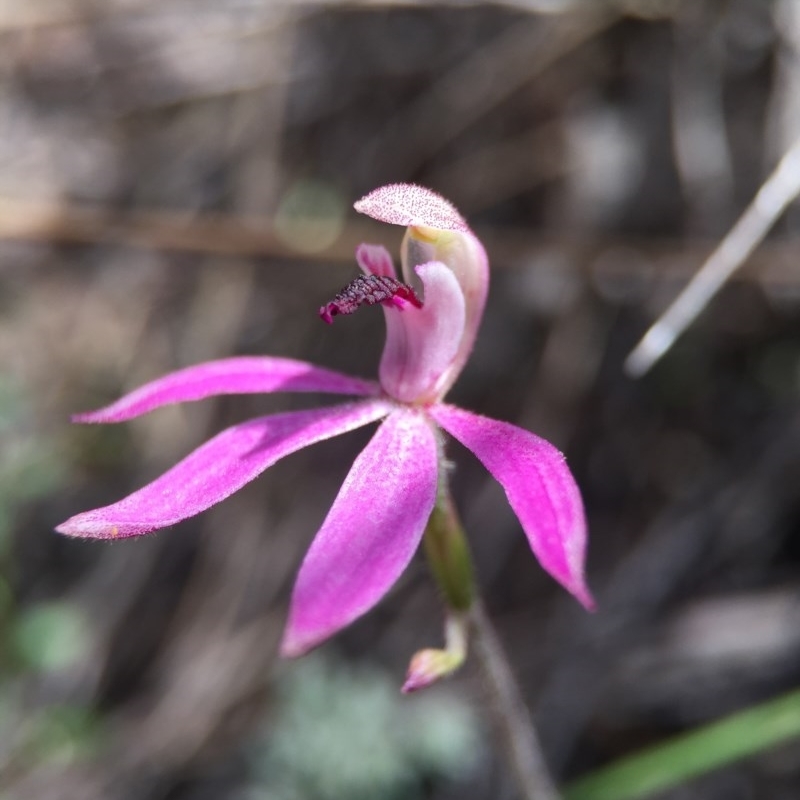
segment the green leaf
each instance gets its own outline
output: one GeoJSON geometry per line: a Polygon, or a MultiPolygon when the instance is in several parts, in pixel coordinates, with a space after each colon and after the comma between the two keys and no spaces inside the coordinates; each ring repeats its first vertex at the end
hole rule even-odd
{"type": "Polygon", "coordinates": [[[653,793],[677,786],[687,781],[745,757],[758,753],[786,740],[800,735],[800,689],[677,737],[671,740],[624,759],[573,782],[565,789],[565,800],[630,800],[647,797],[653,793]]]}

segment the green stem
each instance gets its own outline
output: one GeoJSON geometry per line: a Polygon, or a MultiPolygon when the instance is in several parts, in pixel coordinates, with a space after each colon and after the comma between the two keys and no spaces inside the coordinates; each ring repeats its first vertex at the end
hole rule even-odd
{"type": "Polygon", "coordinates": [[[427,557],[435,578],[445,598],[447,604],[451,609],[461,612],[467,611],[472,606],[475,592],[471,557],[466,538],[448,491],[442,489],[440,484],[439,495],[425,532],[424,545],[427,557]]]}
{"type": "Polygon", "coordinates": [[[448,606],[447,652],[463,652],[464,618],[468,618],[476,644],[476,654],[492,696],[493,712],[523,798],[527,800],[559,800],[559,794],[545,764],[536,732],[503,647],[475,592],[471,556],[465,535],[449,493],[444,469],[442,469],[437,502],[426,529],[424,540],[426,553],[433,573],[448,606]]]}

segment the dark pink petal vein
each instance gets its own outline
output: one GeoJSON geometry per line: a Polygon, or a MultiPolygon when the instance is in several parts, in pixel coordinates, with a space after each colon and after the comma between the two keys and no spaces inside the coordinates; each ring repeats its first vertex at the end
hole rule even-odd
{"type": "Polygon", "coordinates": [[[207,442],[154,481],[115,504],[78,514],[55,529],[66,535],[99,538],[126,537],[154,531],[195,515],[228,497],[281,458],[304,447],[373,422],[391,411],[393,405],[381,400],[365,400],[339,406],[261,417],[229,428],[207,442]]]}
{"type": "Polygon", "coordinates": [[[580,492],[561,453],[546,441],[516,426],[470,413],[453,406],[439,404],[430,408],[429,413],[443,428],[472,452],[506,491],[510,505],[518,517],[532,549],[544,568],[588,608],[593,608],[594,602],[584,580],[584,566],[586,543],[586,524],[580,492]]]}
{"type": "Polygon", "coordinates": [[[301,655],[368,611],[385,595],[409,563],[420,542],[436,498],[437,474],[437,452],[435,436],[430,423],[421,412],[402,409],[391,414],[356,460],[304,560],[294,589],[287,628],[281,650],[283,655],[292,657],[301,655]]]}

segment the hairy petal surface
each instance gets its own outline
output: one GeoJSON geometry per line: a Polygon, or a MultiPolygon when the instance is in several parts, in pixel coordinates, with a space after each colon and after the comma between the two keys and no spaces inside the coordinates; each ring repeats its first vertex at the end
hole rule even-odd
{"type": "Polygon", "coordinates": [[[104,408],[74,415],[72,421],[90,423],[108,423],[125,421],[165,405],[198,400],[217,395],[265,393],[283,391],[316,392],[362,396],[375,396],[381,391],[377,383],[352,377],[297,360],[273,357],[235,357],[200,364],[174,372],[140,387],[104,408]]]}
{"type": "Polygon", "coordinates": [[[442,404],[429,408],[429,413],[447,432],[472,451],[505,490],[511,506],[518,517],[532,549],[544,568],[589,609],[595,604],[583,578],[586,544],[586,525],[582,501],[578,488],[562,454],[548,442],[517,426],[473,414],[449,405],[442,404]]]}
{"type": "Polygon", "coordinates": [[[133,536],[163,528],[200,513],[231,495],[281,458],[304,447],[365,425],[387,415],[394,408],[389,402],[375,399],[326,408],[272,415],[255,419],[229,428],[207,442],[153,482],[114,504],[76,515],[57,527],[57,531],[66,535],[104,539],[133,536]]]}
{"type": "Polygon", "coordinates": [[[362,243],[357,248],[355,254],[356,260],[359,266],[365,274],[387,277],[396,279],[397,275],[392,258],[388,250],[381,245],[362,243]]]}
{"type": "Polygon", "coordinates": [[[452,231],[469,232],[469,226],[453,205],[441,196],[426,188],[411,184],[399,183],[377,188],[354,204],[355,210],[382,222],[404,226],[421,226],[452,231]]]}
{"type": "Polygon", "coordinates": [[[393,585],[409,563],[419,544],[436,498],[437,474],[437,452],[435,435],[424,413],[401,408],[391,413],[356,460],[303,562],[293,593],[288,623],[281,649],[283,656],[295,657],[303,654],[371,609],[393,585]]]}
{"type": "Polygon", "coordinates": [[[465,311],[463,295],[453,273],[444,264],[434,262],[418,266],[417,272],[424,286],[423,308],[408,307],[404,309],[384,308],[387,327],[387,337],[379,369],[381,385],[389,395],[403,402],[425,402],[438,398],[439,390],[457,354],[465,323],[465,311]]]}

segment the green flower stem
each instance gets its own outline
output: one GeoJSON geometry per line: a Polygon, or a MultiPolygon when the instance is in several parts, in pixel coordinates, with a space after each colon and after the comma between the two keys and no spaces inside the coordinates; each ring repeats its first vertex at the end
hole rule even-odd
{"type": "Polygon", "coordinates": [[[447,653],[463,653],[466,649],[464,618],[469,620],[469,630],[474,637],[476,654],[492,697],[492,705],[498,728],[524,800],[559,800],[560,796],[546,766],[535,730],[501,642],[475,591],[471,556],[465,535],[450,496],[445,477],[440,482],[437,502],[426,529],[424,539],[426,553],[433,573],[448,606],[447,653]]]}
{"type": "Polygon", "coordinates": [[[566,792],[566,800],[634,800],[681,784],[688,780],[792,738],[800,736],[800,689],[779,698],[735,714],[629,757],[580,779],[569,786],[566,792]]]}
{"type": "Polygon", "coordinates": [[[450,609],[461,612],[469,610],[474,600],[474,582],[471,558],[466,538],[448,491],[440,487],[436,504],[427,525],[424,537],[424,546],[431,569],[450,609]]]}

